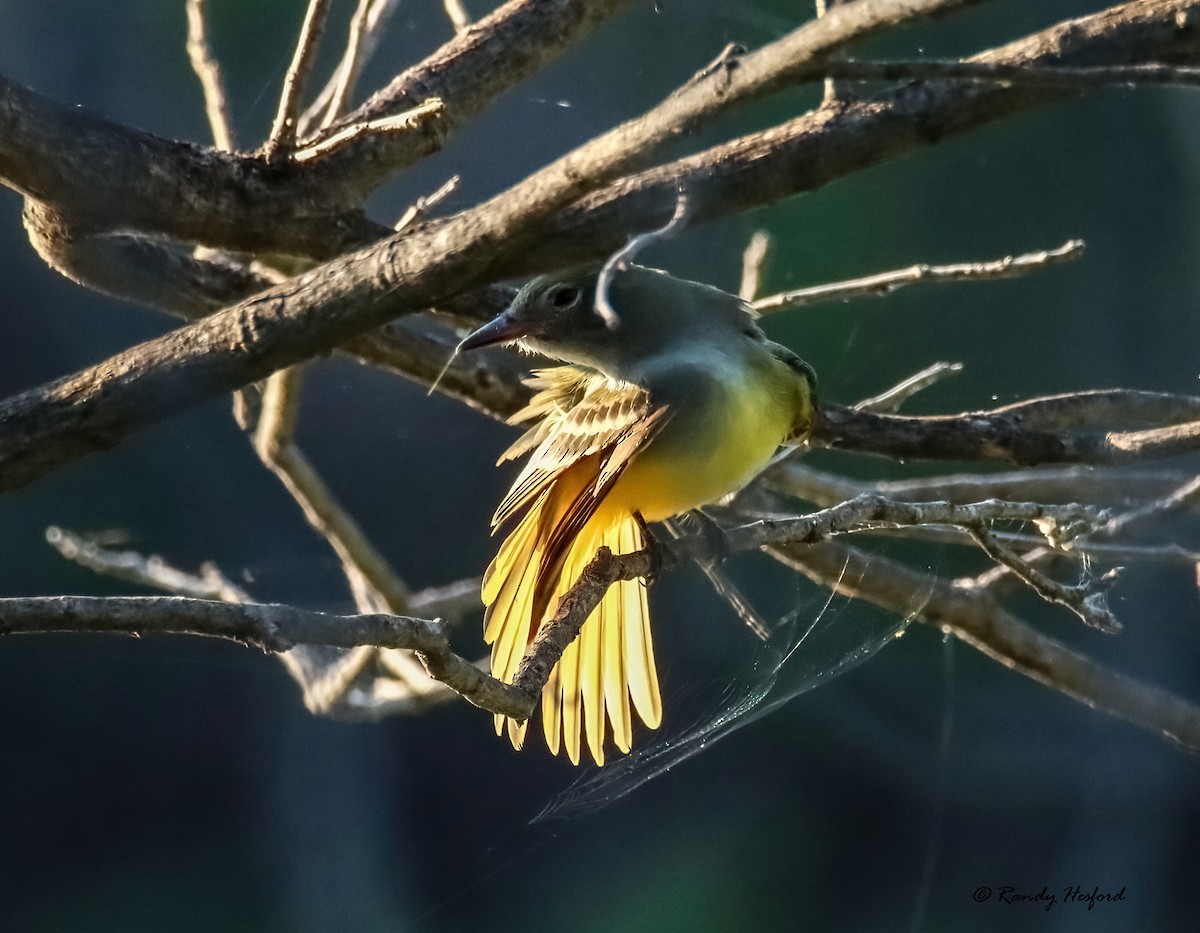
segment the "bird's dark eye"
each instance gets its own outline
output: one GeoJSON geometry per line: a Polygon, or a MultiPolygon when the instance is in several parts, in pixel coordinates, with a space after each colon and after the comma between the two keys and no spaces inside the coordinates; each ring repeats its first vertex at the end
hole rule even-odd
{"type": "Polygon", "coordinates": [[[560,285],[551,290],[548,295],[548,299],[551,305],[557,308],[566,308],[576,303],[580,297],[580,291],[576,286],[560,285]]]}

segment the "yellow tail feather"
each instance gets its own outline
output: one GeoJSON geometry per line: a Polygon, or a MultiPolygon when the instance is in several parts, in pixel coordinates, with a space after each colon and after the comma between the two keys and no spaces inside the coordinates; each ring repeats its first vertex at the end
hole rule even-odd
{"type": "MultiPolygon", "coordinates": [[[[638,581],[623,581],[611,587],[552,672],[542,695],[542,725],[550,752],[557,754],[561,746],[572,763],[578,764],[583,740],[596,764],[604,764],[606,735],[610,724],[615,747],[627,753],[632,743],[632,710],[652,729],[661,722],[661,703],[651,641],[645,587],[638,581]]],[[[559,518],[554,496],[542,496],[533,504],[503,544],[485,577],[483,594],[487,607],[485,638],[492,646],[493,675],[511,683],[531,638],[535,597],[545,555],[541,546],[559,518]]],[[[630,553],[643,547],[641,529],[632,515],[599,511],[570,543],[538,627],[554,615],[559,597],[571,587],[601,545],[617,553],[630,553]]],[[[522,746],[525,726],[508,722],[507,729],[514,748],[522,746]]],[[[505,717],[496,716],[497,734],[505,730],[505,717]]]]}

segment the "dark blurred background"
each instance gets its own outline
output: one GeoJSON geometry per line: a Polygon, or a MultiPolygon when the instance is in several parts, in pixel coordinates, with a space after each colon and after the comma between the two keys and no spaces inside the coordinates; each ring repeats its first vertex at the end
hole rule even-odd
{"type": "MultiPolygon", "coordinates": [[[[618,802],[571,820],[527,823],[577,777],[536,742],[519,756],[492,734],[490,718],[461,702],[370,726],[311,718],[281,663],[239,647],[182,638],[20,637],[0,642],[0,929],[20,931],[765,930],[1192,930],[1200,855],[1200,761],[1162,740],[1088,709],[917,625],[865,665],[777,710],[618,802]],[[1125,892],[1124,902],[1094,906],[975,903],[973,891],[1002,888],[1125,892]]],[[[756,213],[690,231],[642,256],[681,275],[736,289],[742,245],[761,226],[776,238],[767,291],[859,275],[910,263],[979,260],[1085,238],[1084,259],[1011,282],[921,288],[770,320],[768,329],[816,365],[829,398],[853,402],[939,359],[963,361],[965,373],[918,396],[911,411],[954,411],[1044,393],[1115,386],[1194,393],[1200,373],[1199,104],[1194,90],[1117,88],[1028,114],[756,213]]],[[[65,563],[43,540],[47,524],[100,533],[189,569],[211,559],[260,598],[337,612],[353,610],[336,561],[235,428],[226,401],[213,403],[0,499],[1,594],[129,593],[132,589],[65,563]]],[[[491,466],[512,432],[450,401],[345,362],[325,361],[309,370],[300,440],[332,487],[414,588],[480,573],[491,553],[486,521],[513,474],[491,466]]],[[[645,2],[499,101],[443,151],[379,194],[373,210],[384,221],[456,172],[464,179],[449,208],[468,205],[662,96],[735,40],[754,47],[793,28],[810,6],[781,0],[645,2]]],[[[208,141],[199,89],[185,59],[183,1],[11,0],[0,6],[0,71],[42,93],[163,135],[208,141]]],[[[0,192],[0,391],[6,396],[87,365],[173,326],[168,317],[82,290],[44,267],[23,239],[18,196],[0,192]]],[[[1021,600],[1026,619],[1120,669],[1200,702],[1200,633],[1194,572],[1184,565],[1132,565],[1114,595],[1127,631],[1115,639],[1084,631],[1069,614],[1021,600]]],[[[678,574],[653,592],[670,734],[713,707],[730,677],[723,660],[747,646],[737,621],[696,576],[678,574]]],[[[226,70],[239,142],[254,146],[268,127],[304,4],[211,0],[213,42],[226,70]]],[[[996,2],[874,42],[857,54],[933,56],[972,52],[1105,3],[996,2]]],[[[406,2],[361,87],[369,90],[450,36],[439,2],[406,2]]],[[[751,556],[735,568],[768,606],[820,611],[820,594],[751,556]]],[[[785,93],[686,142],[689,147],[786,118],[814,100],[812,91],[785,93]]],[[[917,476],[932,469],[825,455],[820,465],[863,475],[917,476]]],[[[925,547],[908,559],[944,575],[981,570],[980,562],[925,547]]],[[[1179,520],[1165,532],[1195,548],[1196,522],[1179,520]]],[[[857,623],[869,609],[838,604],[835,617],[857,623]]]]}

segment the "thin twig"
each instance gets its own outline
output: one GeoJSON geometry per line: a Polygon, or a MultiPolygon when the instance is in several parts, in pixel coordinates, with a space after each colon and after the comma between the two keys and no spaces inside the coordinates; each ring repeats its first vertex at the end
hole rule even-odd
{"type": "Polygon", "coordinates": [[[1027,253],[984,262],[937,265],[920,264],[850,280],[803,288],[766,297],[753,302],[753,308],[764,314],[805,306],[842,301],[864,296],[882,296],[903,287],[919,283],[973,281],[989,281],[1026,275],[1043,267],[1080,258],[1086,246],[1082,240],[1073,239],[1054,249],[1027,253]]]}
{"type": "MultiPolygon", "coordinates": [[[[1078,562],[1079,555],[1109,563],[1149,562],[1162,563],[1181,563],[1191,566],[1200,562],[1200,553],[1175,544],[1163,545],[1122,544],[1098,542],[1080,536],[1072,541],[1069,550],[1045,547],[1046,535],[992,530],[993,538],[1012,549],[1026,549],[1020,556],[1027,561],[1043,554],[1078,562]]],[[[901,538],[905,540],[944,543],[959,546],[978,547],[966,529],[954,526],[926,525],[875,528],[865,529],[859,533],[882,537],[901,538]]],[[[786,520],[795,513],[771,508],[756,508],[740,500],[730,514],[743,522],[763,520],[786,520]]],[[[969,581],[972,586],[985,586],[990,574],[1009,575],[1008,568],[994,567],[969,581]]]]}
{"type": "Polygon", "coordinates": [[[470,577],[445,585],[427,588],[412,593],[410,597],[411,611],[427,616],[434,616],[447,619],[452,622],[457,622],[465,614],[478,611],[481,605],[480,593],[482,582],[479,577],[470,577]]]}
{"type": "Polygon", "coordinates": [[[419,197],[413,204],[408,207],[397,221],[394,228],[398,232],[424,219],[427,213],[451,195],[457,188],[460,182],[460,176],[454,175],[430,194],[419,197]]]}
{"type": "MultiPolygon", "coordinates": [[[[430,678],[425,668],[409,650],[364,645],[339,652],[314,652],[311,646],[299,645],[278,657],[302,689],[304,704],[313,714],[344,716],[351,710],[355,716],[377,717],[385,713],[418,712],[453,695],[451,688],[430,678]],[[380,677],[373,667],[375,663],[391,677],[380,677]]],[[[177,595],[234,603],[255,603],[253,598],[226,578],[212,562],[203,564],[198,575],[182,571],[156,556],[110,549],[72,532],[51,525],[46,531],[47,541],[66,558],[97,573],[177,595]]],[[[411,612],[422,616],[457,619],[479,607],[480,579],[472,578],[412,594],[411,612]]]]}
{"type": "Polygon", "coordinates": [[[315,142],[304,146],[293,153],[293,161],[303,163],[324,157],[344,147],[361,136],[372,134],[387,135],[412,131],[428,121],[441,115],[445,109],[442,101],[437,98],[432,98],[409,110],[402,113],[345,127],[330,135],[321,137],[315,142]]]}
{"type": "Polygon", "coordinates": [[[339,558],[360,611],[388,611],[398,614],[409,612],[409,590],[373,546],[357,523],[342,507],[292,439],[299,399],[299,373],[293,368],[273,375],[268,381],[254,446],[261,459],[277,476],[300,506],[310,525],[324,537],[339,558]]]}
{"type": "Polygon", "coordinates": [[[684,191],[679,188],[674,212],[666,224],[656,229],[633,236],[623,247],[611,255],[602,266],[597,281],[594,309],[611,331],[619,326],[619,316],[611,304],[608,295],[610,281],[614,272],[624,269],[640,250],[651,243],[669,237],[680,225],[686,216],[688,208],[688,200],[684,191]]]}
{"type": "MultiPolygon", "coordinates": [[[[1113,516],[1075,541],[1072,545],[1087,554],[1096,552],[1102,541],[1114,539],[1119,533],[1128,532],[1131,528],[1152,518],[1157,518],[1194,505],[1200,498],[1200,477],[1194,477],[1150,502],[1113,516]]],[[[1013,569],[1001,563],[973,579],[973,584],[981,588],[993,587],[1002,582],[1008,572],[1013,569]]],[[[1029,565],[1061,552],[1051,548],[1039,546],[1020,556],[1025,564],[1029,565]]],[[[1174,556],[1195,563],[1195,555],[1180,547],[1173,546],[1165,556],[1174,556]]]]}
{"type": "Polygon", "coordinates": [[[291,153],[298,129],[298,120],[308,77],[314,64],[329,9],[329,0],[310,0],[291,63],[285,76],[278,110],[268,138],[263,148],[263,159],[268,162],[274,162],[282,154],[291,153]]]}
{"type": "Polygon", "coordinates": [[[769,234],[762,230],[756,230],[742,253],[742,271],[737,295],[745,302],[752,302],[758,293],[761,286],[763,270],[770,251],[771,241],[769,234]]]}
{"type": "MultiPolygon", "coordinates": [[[[831,76],[825,76],[823,84],[822,106],[831,106],[837,101],[837,92],[835,79],[831,76]]],[[[824,17],[830,8],[837,5],[838,0],[815,0],[815,12],[817,18],[824,17]]]]}
{"type": "Polygon", "coordinates": [[[941,361],[933,364],[879,394],[861,401],[854,406],[855,410],[874,412],[895,412],[911,397],[946,377],[961,372],[963,368],[962,363],[941,361]]]}
{"type": "Polygon", "coordinates": [[[832,505],[864,492],[873,492],[892,499],[911,501],[946,500],[959,503],[989,498],[1017,500],[1057,501],[1070,498],[1116,505],[1144,502],[1172,493],[1179,486],[1190,481],[1190,476],[1183,471],[1158,469],[1111,469],[1082,466],[1053,467],[995,473],[958,473],[899,480],[862,481],[816,469],[793,458],[770,469],[760,480],[764,487],[822,506],[832,505]]]}
{"type": "Polygon", "coordinates": [[[1151,519],[1158,519],[1177,511],[1197,505],[1200,501],[1200,476],[1196,476],[1165,495],[1147,504],[1116,515],[1088,535],[1092,539],[1100,538],[1109,539],[1151,519]]]}
{"type": "Polygon", "coordinates": [[[359,0],[359,4],[349,23],[346,49],[338,66],[324,87],[299,120],[298,139],[308,139],[314,132],[325,128],[342,116],[350,101],[362,70],[374,54],[387,22],[398,7],[400,0],[359,0]]]}
{"type": "Polygon", "coordinates": [[[470,15],[466,10],[460,0],[443,0],[443,5],[446,13],[456,33],[461,33],[468,29],[472,23],[472,19],[470,15]]]}
{"type": "Polygon", "coordinates": [[[206,0],[187,0],[186,7],[188,30],[186,49],[191,64],[200,82],[205,102],[206,115],[211,129],[215,146],[219,149],[232,152],[235,146],[220,67],[211,50],[206,33],[206,0]]]}
{"type": "Polygon", "coordinates": [[[94,572],[183,596],[234,603],[249,603],[254,601],[246,592],[226,578],[213,563],[205,563],[198,574],[191,574],[172,566],[156,555],[146,556],[136,551],[119,551],[104,547],[75,532],[52,525],[45,530],[46,541],[65,558],[94,572]]]}
{"type": "Polygon", "coordinates": [[[1087,579],[1076,587],[1059,583],[1041,572],[1028,561],[997,540],[985,526],[977,525],[966,528],[981,549],[994,561],[1006,567],[1045,600],[1068,608],[1089,626],[1109,634],[1120,633],[1122,626],[1107,605],[1104,593],[1116,580],[1118,571],[1114,568],[1097,578],[1087,579]]]}
{"type": "Polygon", "coordinates": [[[1195,751],[1200,751],[1200,708],[1161,689],[1116,672],[1050,638],[1007,611],[984,591],[956,586],[879,555],[868,555],[834,541],[812,547],[793,545],[771,546],[767,553],[823,585],[892,611],[909,606],[919,620],[948,632],[999,663],[1080,702],[1195,751]]]}

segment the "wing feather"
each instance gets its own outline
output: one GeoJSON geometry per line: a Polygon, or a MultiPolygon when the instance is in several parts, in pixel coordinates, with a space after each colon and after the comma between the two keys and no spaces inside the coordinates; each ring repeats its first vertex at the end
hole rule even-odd
{"type": "MultiPolygon", "coordinates": [[[[581,375],[571,384],[575,388],[570,395],[564,391],[537,405],[536,411],[543,414],[543,419],[510,449],[532,450],[530,459],[495,513],[493,527],[502,524],[522,509],[565,470],[586,457],[604,452],[605,472],[603,487],[644,441],[647,431],[661,420],[666,411],[665,407],[654,408],[648,392],[637,385],[614,382],[599,374],[575,370],[581,375]]],[[[538,396],[526,408],[533,408],[538,396]]]]}

